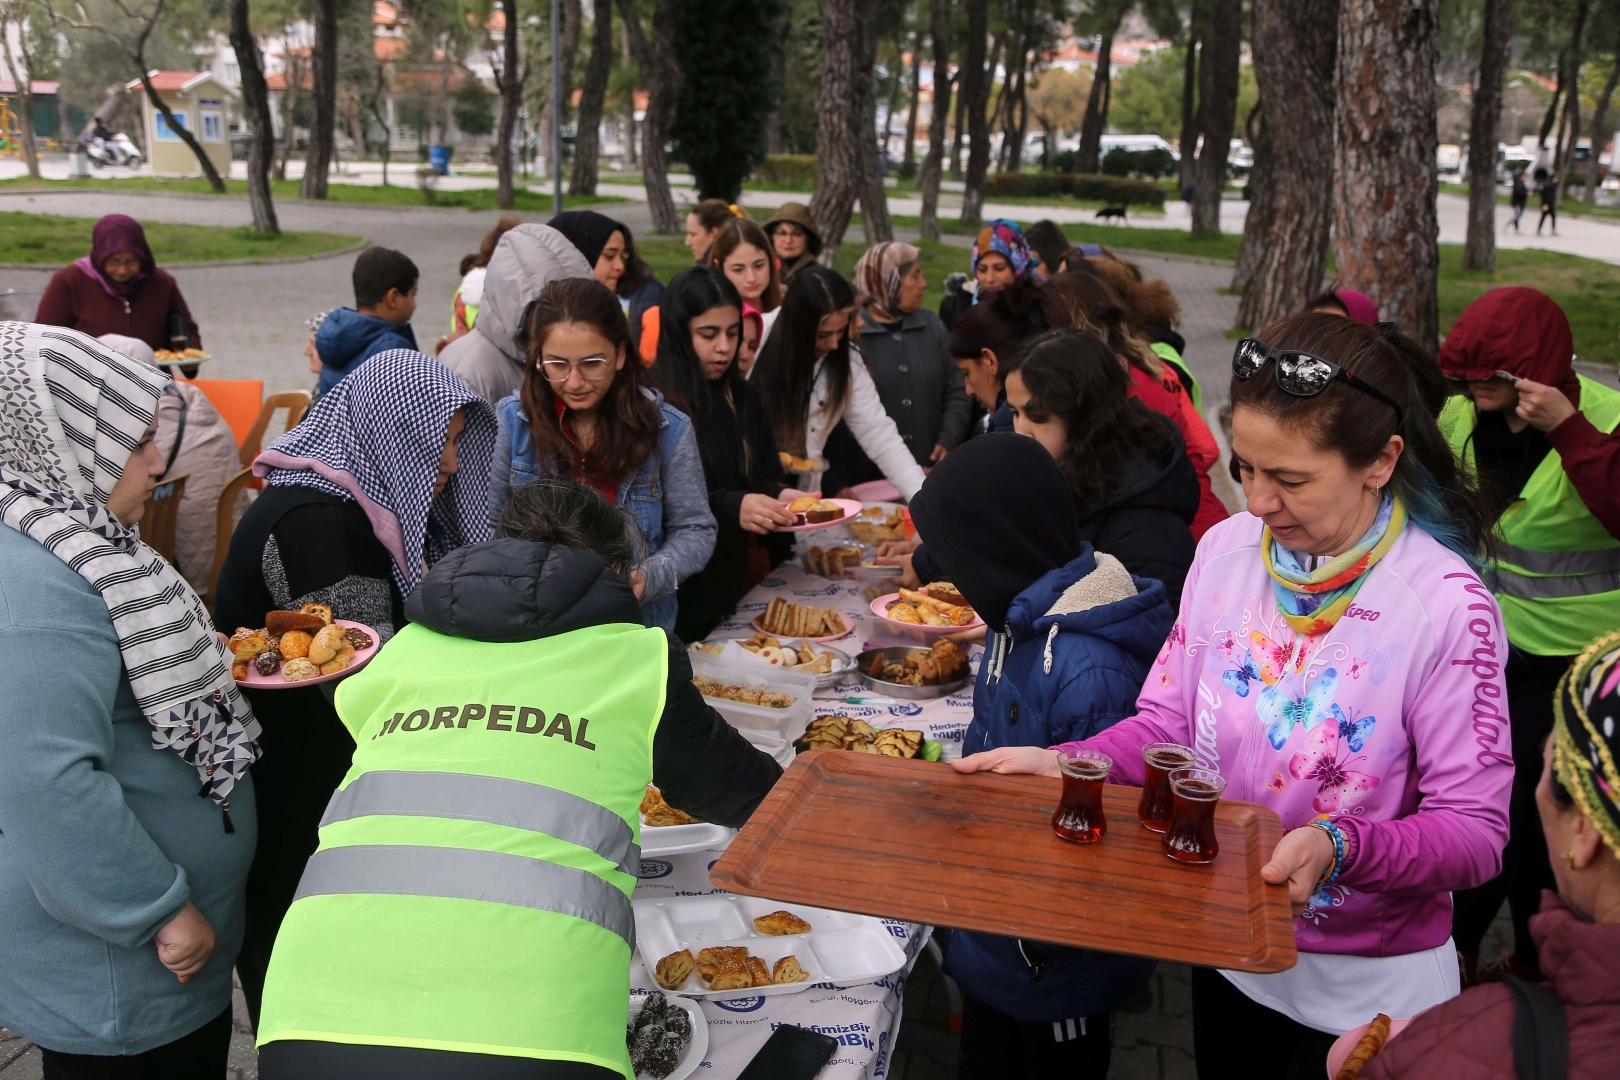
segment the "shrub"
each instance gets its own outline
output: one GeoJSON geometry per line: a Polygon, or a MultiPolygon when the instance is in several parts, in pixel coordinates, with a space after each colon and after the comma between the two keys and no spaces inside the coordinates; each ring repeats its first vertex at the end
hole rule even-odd
{"type": "Polygon", "coordinates": [[[1003,173],[988,177],[986,185],[986,195],[1005,199],[1015,199],[1022,196],[1042,197],[1067,196],[1079,199],[1103,201],[1111,205],[1137,205],[1162,207],[1165,200],[1164,189],[1150,181],[1098,174],[1052,173],[1031,173],[1003,173]]]}
{"type": "Polygon", "coordinates": [[[1100,167],[1104,174],[1116,176],[1137,176],[1151,179],[1171,175],[1177,171],[1176,161],[1169,151],[1158,147],[1140,150],[1131,150],[1121,146],[1114,146],[1102,159],[1100,167]]]}
{"type": "Polygon", "coordinates": [[[805,191],[814,191],[819,181],[819,161],[815,155],[784,154],[780,155],[768,155],[762,162],[755,166],[752,175],[753,179],[769,185],[805,191]]]}

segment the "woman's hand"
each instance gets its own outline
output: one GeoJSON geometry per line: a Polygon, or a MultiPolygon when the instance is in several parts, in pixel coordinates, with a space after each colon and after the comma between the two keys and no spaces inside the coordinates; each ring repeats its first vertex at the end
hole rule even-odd
{"type": "Polygon", "coordinates": [[[739,524],[744,530],[759,534],[767,534],[779,527],[793,524],[793,515],[788,512],[785,504],[759,493],[751,493],[744,496],[739,513],[739,524]]]}
{"type": "Polygon", "coordinates": [[[175,974],[181,983],[189,982],[206,964],[215,947],[216,941],[213,929],[201,912],[189,900],[179,913],[153,935],[161,964],[175,974]]]}
{"type": "Polygon", "coordinates": [[[944,639],[952,642],[960,646],[965,646],[977,644],[981,645],[986,641],[988,626],[983,624],[969,631],[944,635],[944,639]]]}
{"type": "Polygon", "coordinates": [[[1293,913],[1296,917],[1303,911],[1318,882],[1333,862],[1335,848],[1333,841],[1324,830],[1309,825],[1288,832],[1277,845],[1270,860],[1261,870],[1262,880],[1269,884],[1287,884],[1293,913]]]}
{"type": "Polygon", "coordinates": [[[878,558],[910,554],[921,546],[922,540],[914,538],[909,540],[895,541],[888,541],[879,545],[876,552],[878,558]]]}
{"type": "Polygon", "coordinates": [[[897,580],[899,586],[912,589],[920,588],[921,582],[912,565],[912,557],[910,553],[891,556],[880,556],[875,559],[877,565],[889,565],[902,567],[902,573],[897,580]]]}
{"type": "Polygon", "coordinates": [[[930,455],[931,462],[937,464],[946,457],[948,450],[941,444],[936,444],[933,449],[930,455]]]}
{"type": "Polygon", "coordinates": [[[1576,408],[1558,388],[1520,377],[1514,384],[1519,396],[1519,400],[1515,410],[1517,415],[1542,432],[1546,432],[1557,426],[1576,412],[1576,408]]]}
{"type": "Polygon", "coordinates": [[[642,571],[638,570],[632,570],[629,576],[629,580],[635,596],[638,602],[642,602],[646,588],[646,578],[642,571]]]}
{"type": "Polygon", "coordinates": [[[1052,776],[1060,775],[1057,760],[1057,752],[1039,747],[1022,746],[999,748],[971,755],[952,762],[951,766],[959,772],[966,773],[985,771],[1008,774],[1030,774],[1052,776]]]}
{"type": "Polygon", "coordinates": [[[820,498],[820,491],[813,492],[784,487],[780,492],[778,496],[778,500],[786,503],[802,497],[820,498]]]}

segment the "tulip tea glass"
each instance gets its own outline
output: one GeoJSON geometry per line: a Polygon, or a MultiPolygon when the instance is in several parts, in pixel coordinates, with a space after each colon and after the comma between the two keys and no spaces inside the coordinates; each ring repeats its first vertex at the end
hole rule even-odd
{"type": "Polygon", "coordinates": [[[1138,813],[1141,824],[1150,831],[1163,835],[1169,827],[1173,803],[1173,795],[1168,778],[1172,772],[1193,767],[1195,760],[1194,752],[1189,748],[1175,743],[1150,743],[1143,750],[1146,772],[1138,813]]]}
{"type": "Polygon", "coordinates": [[[1215,810],[1227,782],[1217,773],[1209,770],[1190,768],[1171,773],[1168,779],[1173,795],[1171,817],[1167,831],[1163,834],[1163,852],[1171,858],[1185,864],[1206,864],[1214,861],[1219,851],[1215,828],[1215,810]]]}
{"type": "Polygon", "coordinates": [[[1079,843],[1090,843],[1101,839],[1107,828],[1103,805],[1103,786],[1113,762],[1107,755],[1094,751],[1080,750],[1075,752],[1059,751],[1058,762],[1063,780],[1063,790],[1060,804],[1052,817],[1052,828],[1060,838],[1079,843]]]}

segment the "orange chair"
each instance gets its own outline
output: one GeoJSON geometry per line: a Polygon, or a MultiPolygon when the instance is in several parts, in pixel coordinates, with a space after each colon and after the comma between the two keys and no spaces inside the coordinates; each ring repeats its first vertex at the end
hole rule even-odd
{"type": "Polygon", "coordinates": [[[235,524],[234,509],[240,493],[255,479],[250,468],[245,468],[229,481],[222,490],[219,498],[216,521],[216,544],[211,578],[206,602],[211,612],[216,601],[218,580],[227,555],[235,524]]]}
{"type": "Polygon", "coordinates": [[[273,394],[266,398],[258,415],[246,437],[240,440],[240,459],[243,467],[250,467],[262,448],[263,437],[275,412],[283,408],[289,410],[284,430],[290,430],[298,424],[311,403],[312,396],[309,391],[295,390],[273,394]]]}
{"type": "Polygon", "coordinates": [[[140,522],[141,539],[173,565],[174,560],[179,508],[189,474],[184,474],[164,481],[156,487],[146,501],[143,515],[140,522]]]}
{"type": "Polygon", "coordinates": [[[191,382],[201,390],[229,425],[235,439],[240,447],[251,432],[260,414],[264,399],[264,380],[249,379],[235,380],[213,379],[196,379],[191,382]]]}

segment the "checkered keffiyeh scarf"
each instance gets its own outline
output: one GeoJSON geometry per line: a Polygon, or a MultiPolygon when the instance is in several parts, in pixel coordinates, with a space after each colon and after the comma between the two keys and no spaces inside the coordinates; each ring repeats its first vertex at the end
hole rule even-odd
{"type": "Polygon", "coordinates": [[[403,598],[411,592],[431,564],[451,549],[490,538],[486,501],[498,423],[490,406],[441,362],[412,350],[389,350],[368,359],[319,398],[299,425],[279,438],[254,461],[253,471],[273,486],[305,486],[357,501],[365,512],[377,539],[391,555],[394,582],[403,598]],[[465,426],[458,442],[458,470],[439,497],[432,494],[450,420],[457,409],[464,410],[465,426]]]}
{"type": "Polygon", "coordinates": [[[921,254],[920,249],[910,244],[896,241],[879,242],[865,252],[855,266],[852,276],[858,302],[873,309],[883,322],[896,322],[906,315],[900,308],[902,282],[910,267],[917,262],[921,254]]]}
{"type": "Polygon", "coordinates": [[[94,587],[106,602],[133,694],[151,728],[153,747],[173,751],[198,771],[203,791],[225,810],[225,829],[231,831],[228,796],[258,755],[259,726],[230,675],[231,662],[200,599],[179,572],[106,509],[106,500],[151,425],[168,377],[74,330],[17,322],[0,322],[0,521],[47,548],[94,587]]]}

